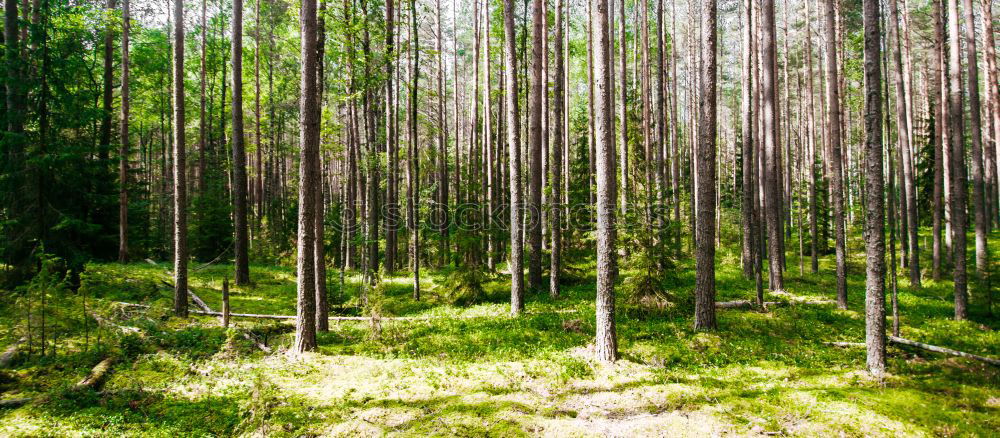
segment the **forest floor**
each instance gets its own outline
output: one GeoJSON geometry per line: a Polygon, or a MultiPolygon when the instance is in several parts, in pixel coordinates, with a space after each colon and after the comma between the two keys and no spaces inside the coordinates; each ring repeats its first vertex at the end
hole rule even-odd
{"type": "MultiPolygon", "coordinates": [[[[422,280],[424,299],[413,302],[409,276],[383,278],[385,286],[377,301],[381,316],[434,316],[419,320],[381,320],[377,330],[370,320],[331,322],[330,332],[319,334],[319,352],[295,358],[280,352],[292,339],[292,322],[233,319],[236,329],[225,330],[215,317],[167,318],[171,292],[161,282],[168,279],[168,264],[91,264],[82,275],[82,292],[91,298],[90,305],[136,333],[112,336],[106,329],[97,347],[95,330],[65,338],[57,356],[22,355],[0,374],[0,400],[34,396],[34,401],[18,408],[0,408],[0,436],[128,435],[159,436],[459,435],[464,436],[630,436],[783,435],[806,436],[990,436],[1000,431],[1000,367],[890,345],[888,378],[880,382],[866,377],[864,348],[843,348],[823,344],[831,341],[864,342],[864,258],[859,238],[850,240],[849,310],[837,310],[833,304],[779,306],[766,311],[719,309],[719,331],[698,334],[692,330],[693,266],[681,261],[667,287],[675,302],[658,311],[637,311],[620,305],[617,323],[622,360],[614,364],[594,363],[588,350],[594,334],[594,264],[576,265],[560,298],[552,299],[545,293],[528,293],[526,315],[508,317],[509,278],[490,276],[480,302],[465,307],[446,304],[451,270],[430,270],[422,280]],[[119,358],[101,391],[69,388],[109,353],[119,358]],[[149,311],[115,308],[111,301],[139,302],[155,306],[149,311]],[[261,352],[241,334],[250,333],[277,351],[271,354],[261,352]]],[[[901,269],[899,297],[903,338],[1000,358],[1000,318],[986,316],[982,297],[974,294],[970,321],[952,321],[951,282],[925,280],[923,289],[911,290],[901,269]]],[[[232,287],[232,313],[295,314],[294,269],[252,265],[253,287],[232,287]]],[[[821,259],[820,273],[799,275],[797,255],[789,253],[785,295],[767,294],[768,301],[833,300],[835,287],[831,256],[821,259]]],[[[752,283],[742,279],[738,253],[722,248],[718,256],[718,301],[752,298],[752,283]]],[[[215,310],[221,309],[221,279],[232,272],[232,265],[213,265],[192,271],[191,288],[215,310]]],[[[350,305],[358,303],[357,275],[349,275],[341,298],[337,271],[330,271],[331,296],[350,305]]],[[[13,341],[10,333],[2,333],[0,348],[13,341]]],[[[622,281],[638,273],[623,266],[622,281]]]]}

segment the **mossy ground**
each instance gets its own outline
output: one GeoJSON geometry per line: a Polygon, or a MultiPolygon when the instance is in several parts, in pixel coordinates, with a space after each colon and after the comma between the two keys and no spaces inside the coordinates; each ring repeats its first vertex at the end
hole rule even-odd
{"type": "MultiPolygon", "coordinates": [[[[508,317],[509,279],[492,277],[479,304],[461,307],[444,304],[440,298],[448,270],[432,270],[423,278],[424,300],[413,302],[409,274],[383,278],[382,316],[438,316],[426,321],[383,321],[376,337],[368,321],[338,321],[319,337],[320,351],[300,357],[261,353],[233,330],[225,331],[214,317],[168,318],[166,309],[117,316],[120,324],[140,327],[140,335],[110,337],[96,348],[93,329],[88,336],[89,352],[83,353],[78,337],[56,357],[21,357],[0,379],[1,398],[45,395],[41,400],[16,409],[0,410],[0,435],[204,436],[255,435],[275,436],[338,435],[591,436],[757,434],[880,436],[995,435],[1000,428],[1000,369],[977,362],[889,346],[889,378],[875,382],[864,374],[864,349],[827,346],[824,341],[864,341],[864,273],[861,240],[851,239],[849,273],[849,310],[836,310],[833,305],[790,305],[765,311],[719,310],[719,331],[696,334],[692,329],[693,265],[682,260],[667,288],[678,302],[656,313],[619,308],[617,322],[622,360],[614,364],[594,363],[588,350],[594,331],[593,263],[574,266],[592,274],[554,299],[543,293],[529,293],[525,316],[508,317]],[[102,392],[68,390],[106,351],[121,357],[102,392]]],[[[999,320],[986,314],[983,293],[974,294],[971,319],[963,322],[952,321],[951,282],[925,280],[923,289],[910,288],[901,270],[899,294],[903,337],[1000,358],[999,320]]],[[[91,264],[82,276],[83,290],[109,314],[109,301],[131,301],[169,308],[167,264],[91,264]]],[[[253,287],[232,287],[233,312],[295,314],[294,270],[284,267],[252,266],[253,287]]],[[[793,297],[833,299],[834,287],[832,257],[823,257],[818,274],[799,274],[797,254],[788,253],[787,295],[769,295],[769,300],[786,301],[793,297]]],[[[718,255],[718,301],[751,298],[752,283],[741,278],[738,252],[723,246],[718,255]]],[[[221,280],[233,271],[230,265],[213,265],[192,272],[191,288],[216,310],[221,307],[221,280]]],[[[235,320],[235,324],[278,348],[290,342],[290,323],[235,320]]],[[[342,293],[336,271],[330,271],[330,295],[343,313],[358,314],[358,276],[348,275],[342,293]]],[[[622,277],[636,274],[623,268],[622,277]]]]}

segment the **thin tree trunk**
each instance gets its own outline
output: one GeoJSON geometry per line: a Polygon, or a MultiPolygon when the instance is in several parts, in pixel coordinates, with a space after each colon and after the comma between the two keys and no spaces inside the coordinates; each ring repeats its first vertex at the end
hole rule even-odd
{"type": "MultiPolygon", "coordinates": [[[[325,238],[325,216],[326,204],[324,192],[322,159],[317,145],[316,158],[313,163],[315,175],[315,192],[313,196],[314,217],[313,221],[315,243],[313,249],[315,272],[315,305],[316,331],[326,333],[329,329],[329,304],[327,294],[327,284],[325,238]]],[[[316,108],[317,132],[322,132],[322,117],[323,99],[325,88],[324,60],[325,44],[325,18],[326,0],[320,0],[317,12],[317,42],[316,83],[317,103],[316,108]]]]}
{"type": "Polygon", "coordinates": [[[129,89],[129,46],[130,12],[129,0],[123,0],[122,13],[122,51],[121,120],[121,133],[119,157],[119,248],[118,262],[123,263],[128,261],[129,256],[128,251],[129,247],[128,236],[128,194],[129,150],[130,146],[129,133],[130,104],[129,89]]]}
{"type": "Polygon", "coordinates": [[[533,26],[532,35],[533,39],[528,116],[529,150],[529,197],[527,211],[528,240],[530,245],[528,269],[529,290],[538,290],[542,288],[541,260],[542,256],[542,216],[541,212],[542,190],[542,119],[544,115],[542,107],[542,95],[545,89],[542,74],[544,32],[542,15],[545,11],[542,0],[533,0],[532,22],[533,26]]]}
{"type": "Polygon", "coordinates": [[[903,196],[902,210],[906,216],[910,250],[909,254],[910,282],[913,287],[920,287],[920,281],[918,227],[915,178],[912,172],[913,167],[912,148],[910,133],[912,132],[908,127],[910,118],[908,100],[904,70],[898,23],[897,0],[888,0],[888,42],[890,53],[893,59],[894,72],[892,76],[897,95],[896,104],[896,110],[899,140],[899,146],[902,158],[903,196]]]}
{"type": "Polygon", "coordinates": [[[934,138],[932,211],[932,278],[936,281],[941,280],[942,250],[942,227],[944,210],[943,199],[945,186],[943,164],[944,160],[945,134],[947,123],[945,116],[947,96],[941,92],[946,85],[942,79],[944,74],[944,25],[942,19],[942,1],[934,0],[932,7],[934,34],[933,52],[930,56],[932,68],[931,77],[927,79],[932,83],[930,93],[937,99],[931,99],[934,110],[934,138]]]}
{"type": "Polygon", "coordinates": [[[986,195],[990,200],[993,210],[988,222],[993,221],[996,227],[1000,227],[1000,185],[1000,169],[997,156],[1000,152],[1000,90],[995,42],[992,9],[992,0],[981,0],[982,19],[984,24],[984,57],[987,65],[986,86],[985,92],[987,93],[989,105],[987,110],[991,117],[987,117],[987,136],[993,141],[984,143],[987,158],[986,169],[988,188],[986,195]]]}
{"type": "MultiPolygon", "coordinates": [[[[109,20],[104,37],[104,59],[103,80],[102,89],[103,93],[102,102],[102,118],[101,123],[98,156],[103,166],[108,161],[111,147],[111,143],[113,110],[113,73],[114,37],[113,28],[109,20]]],[[[115,7],[115,0],[108,0],[106,7],[108,11],[112,11],[115,7]]],[[[27,13],[26,2],[25,3],[25,14],[27,13]]]]}
{"type": "Polygon", "coordinates": [[[250,283],[248,249],[249,243],[248,234],[247,209],[248,197],[247,193],[248,185],[247,179],[243,108],[243,71],[242,66],[243,0],[233,0],[232,39],[231,59],[233,72],[232,77],[232,145],[233,171],[234,224],[235,232],[234,246],[235,260],[235,271],[234,280],[236,285],[245,285],[250,283]]]}
{"type": "Polygon", "coordinates": [[[552,193],[552,203],[555,207],[550,209],[551,219],[551,245],[550,284],[549,291],[551,296],[556,298],[559,294],[559,288],[562,252],[562,225],[561,221],[562,205],[562,159],[563,133],[564,77],[565,73],[563,61],[563,0],[557,0],[555,12],[555,72],[553,96],[554,100],[553,105],[553,137],[551,155],[549,160],[552,171],[550,182],[552,193]]]}
{"type": "Polygon", "coordinates": [[[846,274],[846,234],[845,229],[843,201],[841,143],[841,118],[838,79],[839,71],[836,54],[837,50],[834,4],[836,0],[825,0],[826,60],[827,75],[826,90],[829,120],[828,131],[831,173],[831,199],[833,207],[836,253],[837,299],[839,308],[846,309],[847,305],[846,274]]]}
{"type": "Polygon", "coordinates": [[[972,200],[974,215],[976,275],[979,280],[984,280],[986,275],[988,259],[987,235],[989,226],[986,210],[986,200],[984,182],[984,176],[981,105],[979,91],[977,48],[974,13],[972,0],[963,0],[963,6],[965,18],[965,34],[966,64],[968,71],[968,82],[970,134],[972,140],[971,161],[972,168],[971,173],[973,192],[972,200]]]}
{"type": "Polygon", "coordinates": [[[387,80],[385,94],[386,118],[385,122],[387,161],[388,166],[386,188],[387,192],[386,201],[388,217],[386,219],[386,242],[384,271],[387,275],[396,270],[397,266],[396,258],[398,246],[397,235],[398,202],[397,198],[398,172],[398,143],[396,127],[397,111],[394,95],[396,88],[394,72],[394,66],[396,62],[394,25],[395,11],[394,0],[386,0],[385,13],[386,38],[385,42],[386,54],[385,70],[387,80]]]}
{"type": "Polygon", "coordinates": [[[173,228],[174,252],[174,313],[181,317],[187,317],[188,313],[187,285],[188,281],[187,207],[186,168],[184,88],[184,39],[183,1],[175,0],[173,14],[174,28],[173,43],[173,136],[173,180],[174,209],[173,228]]]}
{"type": "Polygon", "coordinates": [[[206,135],[210,125],[206,125],[206,99],[207,33],[207,0],[201,0],[201,27],[200,50],[200,60],[199,79],[200,83],[199,106],[199,135],[197,173],[196,183],[198,194],[202,193],[204,189],[204,181],[206,166],[206,135]]]}
{"type": "Polygon", "coordinates": [[[966,230],[966,172],[963,127],[963,98],[961,84],[961,43],[959,31],[960,25],[957,0],[948,0],[948,5],[949,71],[948,80],[949,134],[950,148],[951,198],[949,204],[953,246],[953,270],[955,310],[955,320],[964,320],[967,315],[966,230]]]}
{"type": "Polygon", "coordinates": [[[756,145],[752,121],[754,117],[753,106],[753,90],[752,81],[754,65],[754,59],[753,54],[756,49],[754,45],[753,20],[753,7],[750,0],[744,0],[741,8],[742,16],[742,40],[741,97],[742,186],[741,224],[742,228],[742,263],[744,278],[749,279],[754,278],[755,273],[756,213],[756,182],[755,177],[756,163],[754,151],[756,145]]]}
{"type": "Polygon", "coordinates": [[[411,268],[413,272],[413,299],[420,300],[420,253],[420,237],[417,217],[419,210],[417,203],[419,196],[419,157],[417,123],[418,108],[417,103],[419,84],[419,57],[420,49],[417,28],[417,12],[415,0],[410,0],[411,28],[410,32],[412,56],[411,64],[412,85],[410,91],[409,140],[408,149],[408,169],[407,174],[408,186],[407,190],[408,204],[408,226],[410,233],[409,253],[411,268]]]}

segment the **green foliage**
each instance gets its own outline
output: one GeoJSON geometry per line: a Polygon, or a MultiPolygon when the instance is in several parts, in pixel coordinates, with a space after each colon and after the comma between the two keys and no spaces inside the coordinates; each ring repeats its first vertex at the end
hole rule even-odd
{"type": "Polygon", "coordinates": [[[447,276],[437,292],[438,297],[443,303],[460,306],[466,306],[477,303],[485,297],[486,293],[483,286],[488,280],[487,275],[480,269],[464,266],[452,270],[447,276]]]}

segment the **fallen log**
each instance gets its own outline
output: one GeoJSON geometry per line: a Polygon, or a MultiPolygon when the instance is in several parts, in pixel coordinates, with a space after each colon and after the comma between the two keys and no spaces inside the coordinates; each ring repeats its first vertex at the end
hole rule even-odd
{"type": "MultiPolygon", "coordinates": [[[[751,308],[756,306],[756,302],[748,300],[738,300],[734,301],[715,302],[716,308],[724,309],[743,308],[751,308]]],[[[764,302],[764,308],[774,306],[784,305],[786,303],[778,302],[764,302]]]]}
{"type": "Polygon", "coordinates": [[[272,349],[260,342],[254,337],[246,331],[241,331],[241,335],[247,340],[251,342],[259,349],[265,353],[270,354],[272,351],[272,349]]]}
{"type": "Polygon", "coordinates": [[[0,367],[5,367],[12,361],[16,354],[20,345],[28,340],[26,337],[23,337],[18,340],[9,346],[0,356],[0,367]]]}
{"type": "Polygon", "coordinates": [[[16,408],[24,405],[34,400],[34,398],[16,398],[12,399],[0,400],[0,409],[9,408],[16,408]]]}
{"type": "Polygon", "coordinates": [[[932,345],[893,336],[888,336],[889,341],[898,344],[905,345],[931,351],[959,357],[964,357],[988,363],[996,366],[1000,366],[1000,360],[959,351],[932,345]]]}
{"type": "MultiPolygon", "coordinates": [[[[91,369],[87,376],[73,386],[73,390],[92,389],[97,390],[104,382],[114,362],[114,358],[110,356],[101,361],[91,369]]],[[[46,400],[47,396],[43,396],[36,397],[19,398],[0,400],[0,409],[7,408],[16,408],[37,400],[46,400]]]]}
{"type": "Polygon", "coordinates": [[[114,357],[109,356],[94,366],[88,375],[74,386],[76,390],[87,388],[98,389],[103,383],[114,362],[114,357]]]}
{"type": "MultiPolygon", "coordinates": [[[[188,289],[187,294],[191,301],[198,307],[203,311],[208,312],[212,311],[205,301],[201,299],[198,295],[193,292],[192,290],[188,289]]],[[[160,281],[169,288],[173,289],[174,285],[164,280],[160,281]]]]}
{"type": "Polygon", "coordinates": [[[833,346],[845,348],[854,347],[865,347],[866,345],[865,343],[853,342],[825,342],[822,344],[833,346]]]}

